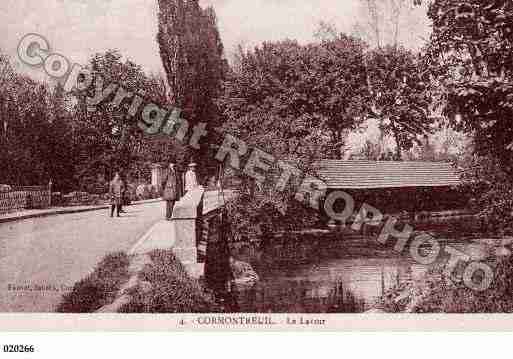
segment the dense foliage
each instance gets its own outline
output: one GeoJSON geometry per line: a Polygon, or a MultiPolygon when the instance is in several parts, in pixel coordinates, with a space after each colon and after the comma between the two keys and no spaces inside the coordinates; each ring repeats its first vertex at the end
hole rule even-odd
{"type": "MultiPolygon", "coordinates": [[[[120,171],[124,174],[137,173],[137,167],[147,167],[152,158],[145,158],[145,150],[152,141],[139,128],[136,121],[128,115],[128,112],[124,106],[114,107],[110,101],[105,101],[94,107],[88,106],[87,97],[94,97],[95,86],[91,86],[89,91],[75,93],[76,104],[73,109],[73,114],[75,125],[75,139],[77,156],[76,175],[81,183],[100,174],[109,179],[113,177],[114,171],[120,171]]],[[[121,55],[116,51],[110,50],[104,53],[95,54],[90,60],[89,67],[96,78],[102,77],[104,88],[112,83],[118,84],[128,91],[133,92],[145,93],[147,98],[157,103],[165,103],[165,85],[161,79],[154,77],[147,76],[140,66],[129,60],[123,60],[121,55]]]]}
{"type": "Polygon", "coordinates": [[[14,71],[7,57],[0,57],[0,162],[2,166],[0,173],[0,183],[30,186],[35,185],[47,185],[51,179],[57,188],[66,189],[71,189],[73,185],[73,178],[68,175],[73,172],[73,150],[72,128],[66,108],[66,98],[61,87],[51,89],[48,85],[39,83],[14,71]]]}
{"type": "Polygon", "coordinates": [[[434,0],[428,2],[428,15],[433,22],[433,32],[425,53],[425,62],[432,76],[432,88],[437,102],[433,105],[440,107],[452,127],[473,138],[472,152],[476,155],[461,163],[469,180],[469,186],[464,189],[472,195],[476,209],[488,224],[488,229],[497,232],[507,226],[513,212],[513,204],[511,200],[513,184],[510,178],[513,171],[513,128],[511,121],[513,114],[513,56],[511,51],[513,43],[513,5],[510,1],[498,0],[434,0]]]}
{"type": "Polygon", "coordinates": [[[303,156],[313,158],[320,155],[316,151],[318,146],[323,146],[323,156],[330,155],[338,158],[347,132],[357,127],[363,118],[365,97],[367,93],[363,62],[363,44],[352,38],[344,37],[335,41],[303,46],[293,41],[266,43],[252,51],[241,51],[238,62],[224,86],[225,90],[220,101],[226,120],[224,129],[250,144],[256,146],[280,158],[303,156]]]}
{"type": "MultiPolygon", "coordinates": [[[[121,171],[123,176],[136,182],[148,179],[150,163],[173,161],[183,165],[194,159],[206,164],[199,168],[216,168],[204,152],[196,154],[184,144],[180,144],[166,136],[145,137],[132,117],[127,116],[128,100],[117,108],[110,103],[114,94],[95,108],[87,107],[87,97],[94,97],[95,83],[85,92],[64,93],[59,84],[40,84],[23,75],[17,74],[6,57],[0,54],[0,160],[4,166],[0,172],[0,182],[12,185],[44,185],[52,179],[55,191],[90,190],[98,186],[102,190],[115,171],[121,171]]],[[[208,122],[210,129],[219,125],[219,118],[215,101],[219,94],[227,63],[222,56],[223,50],[217,29],[215,14],[211,8],[202,10],[196,1],[161,1],[160,5],[158,41],[161,47],[161,55],[167,75],[167,80],[145,73],[139,65],[123,57],[116,49],[94,54],[86,65],[97,78],[102,76],[104,87],[112,83],[118,84],[128,91],[142,94],[145,98],[165,107],[176,106],[184,110],[182,115],[193,125],[199,121],[208,122]]]]}
{"type": "Polygon", "coordinates": [[[461,279],[461,274],[453,273],[452,279],[443,274],[443,268],[437,267],[429,270],[426,276],[421,281],[404,283],[397,286],[386,292],[379,304],[385,312],[394,313],[402,312],[413,313],[447,313],[451,314],[460,313],[513,313],[512,297],[513,289],[512,273],[513,267],[513,256],[490,259],[487,263],[494,271],[494,279],[489,289],[482,291],[476,291],[467,287],[461,279]]]}
{"type": "Polygon", "coordinates": [[[172,251],[157,250],[149,254],[152,260],[152,265],[147,265],[140,275],[141,281],[146,282],[151,289],[145,292],[140,285],[131,294],[131,300],[119,309],[119,312],[126,313],[211,313],[224,311],[223,309],[215,300],[212,294],[205,289],[200,282],[190,277],[187,273],[181,262],[177,260],[172,251]]]}
{"type": "Polygon", "coordinates": [[[380,123],[380,129],[386,135],[392,135],[396,143],[396,160],[401,159],[402,151],[408,151],[425,136],[431,133],[434,120],[430,111],[431,98],[428,89],[430,80],[427,71],[422,68],[422,63],[417,55],[403,48],[389,46],[372,50],[369,54],[367,60],[367,73],[369,86],[372,94],[372,105],[369,111],[369,116],[378,119],[380,123]]]}
{"type": "Polygon", "coordinates": [[[472,199],[471,204],[472,208],[479,214],[487,228],[491,233],[503,234],[503,231],[507,231],[511,234],[512,227],[511,222],[513,207],[513,183],[508,175],[502,168],[498,160],[492,157],[484,157],[474,156],[468,160],[464,174],[464,178],[467,184],[461,189],[472,199]]]}
{"type": "Polygon", "coordinates": [[[491,155],[499,160],[501,167],[508,173],[512,173],[513,127],[510,122],[513,114],[513,54],[511,50],[513,45],[513,2],[505,0],[437,0],[430,2],[428,15],[433,22],[433,32],[427,53],[431,71],[438,81],[443,92],[442,103],[446,115],[450,117],[456,127],[474,136],[475,140],[476,150],[480,155],[491,155]]]}
{"type": "MultiPolygon", "coordinates": [[[[305,173],[311,173],[314,162],[322,158],[340,158],[347,133],[356,128],[363,121],[368,93],[365,77],[364,57],[364,44],[357,39],[342,35],[335,39],[307,45],[301,45],[294,41],[285,41],[273,43],[265,43],[251,51],[239,50],[238,60],[224,85],[224,92],[219,100],[224,118],[223,130],[246,142],[251,148],[258,148],[272,155],[276,159],[295,166],[305,173]]],[[[265,227],[265,221],[294,226],[293,222],[311,223],[316,217],[304,209],[296,208],[292,200],[294,192],[290,187],[281,193],[274,188],[275,181],[257,184],[246,178],[241,193],[240,206],[235,206],[232,212],[235,217],[233,223],[237,223],[237,232],[246,233],[256,226],[250,223],[254,221],[265,227]],[[247,195],[253,198],[250,202],[247,195]],[[288,221],[282,220],[288,216],[288,221]],[[259,222],[257,218],[265,219],[259,222]]],[[[271,177],[275,180],[282,170],[274,168],[271,177]]],[[[296,184],[302,178],[294,178],[296,184]]]]}

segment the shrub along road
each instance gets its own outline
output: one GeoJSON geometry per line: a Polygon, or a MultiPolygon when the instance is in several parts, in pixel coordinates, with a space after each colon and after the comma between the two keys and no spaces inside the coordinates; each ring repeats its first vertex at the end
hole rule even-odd
{"type": "Polygon", "coordinates": [[[106,254],[118,251],[128,251],[147,230],[164,215],[164,202],[143,204],[124,208],[128,212],[120,218],[110,218],[106,210],[53,216],[0,224],[0,312],[52,312],[65,292],[70,290],[75,282],[87,276],[106,254]]]}

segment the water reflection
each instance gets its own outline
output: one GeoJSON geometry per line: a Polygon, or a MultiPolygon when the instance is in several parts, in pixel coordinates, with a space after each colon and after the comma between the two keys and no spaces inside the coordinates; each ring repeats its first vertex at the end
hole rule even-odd
{"type": "Polygon", "coordinates": [[[253,308],[258,312],[295,312],[306,313],[333,312],[350,313],[368,310],[385,291],[400,282],[411,280],[413,276],[420,277],[425,268],[415,266],[399,258],[355,258],[347,259],[326,260],[321,263],[282,267],[262,267],[261,272],[261,281],[253,290],[253,299],[245,298],[246,310],[253,308]]]}
{"type": "MultiPolygon", "coordinates": [[[[345,313],[363,312],[372,308],[385,291],[401,283],[420,280],[424,277],[429,268],[425,266],[414,263],[408,255],[401,256],[391,249],[365,243],[359,242],[322,243],[315,248],[305,248],[306,245],[296,243],[294,248],[288,248],[286,258],[278,254],[283,248],[277,250],[276,246],[259,255],[251,261],[262,280],[253,287],[239,290],[237,295],[240,311],[244,312],[275,313],[328,313],[332,312],[345,313]],[[294,261],[292,253],[299,254],[294,261]]],[[[452,244],[452,246],[464,251],[467,246],[462,244],[452,244]]],[[[444,263],[442,257],[441,262],[432,265],[444,263]]]]}

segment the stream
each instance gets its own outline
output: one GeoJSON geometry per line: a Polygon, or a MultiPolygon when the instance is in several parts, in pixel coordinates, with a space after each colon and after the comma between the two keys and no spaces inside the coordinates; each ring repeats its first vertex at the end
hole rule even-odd
{"type": "MultiPolygon", "coordinates": [[[[246,249],[246,258],[252,265],[261,279],[254,287],[239,290],[237,303],[241,312],[276,313],[357,313],[372,309],[378,299],[389,289],[405,281],[422,280],[430,266],[415,263],[407,251],[401,255],[390,246],[386,247],[369,238],[358,237],[341,240],[334,240],[329,236],[316,236],[316,239],[299,237],[273,244],[264,251],[246,249]]],[[[443,242],[463,252],[474,251],[473,255],[481,255],[486,249],[461,240],[443,242]]],[[[448,258],[442,255],[432,266],[445,264],[448,258]]]]}

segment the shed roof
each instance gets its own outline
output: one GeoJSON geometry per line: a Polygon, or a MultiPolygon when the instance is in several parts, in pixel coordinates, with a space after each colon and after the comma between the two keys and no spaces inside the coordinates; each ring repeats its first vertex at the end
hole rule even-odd
{"type": "Polygon", "coordinates": [[[454,169],[450,163],[441,162],[377,161],[365,161],[323,160],[318,163],[316,167],[317,172],[320,178],[325,181],[329,189],[370,189],[393,188],[426,187],[441,187],[456,186],[461,184],[460,177],[456,169],[454,169]]]}

